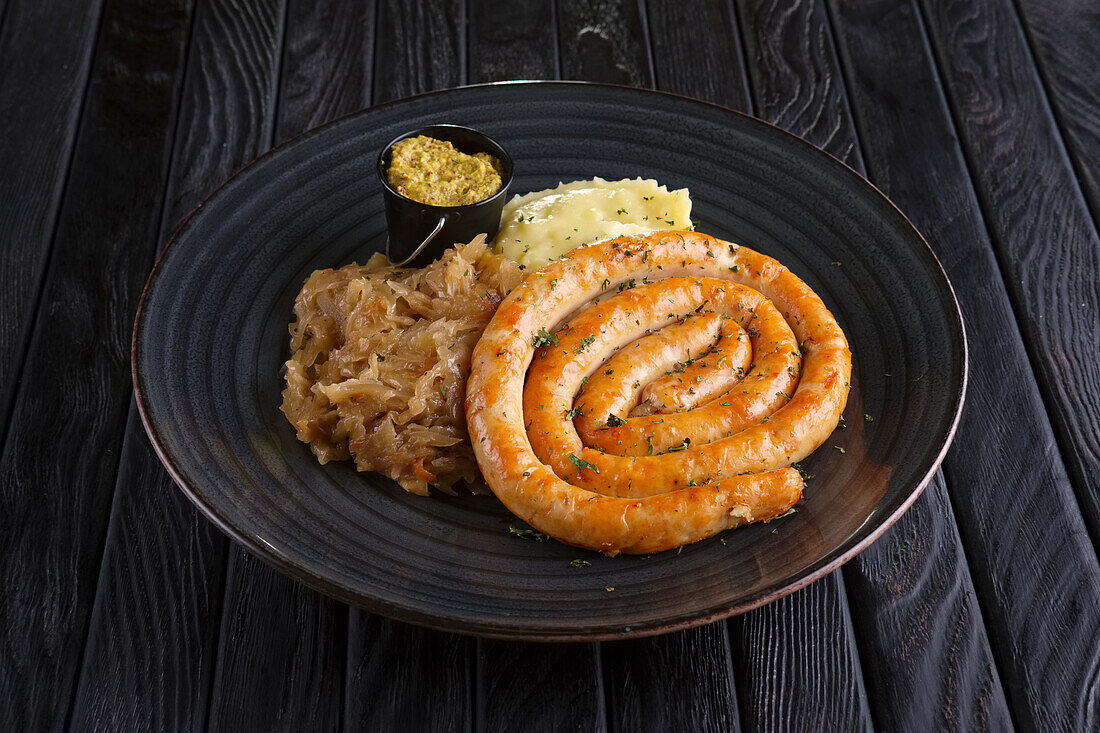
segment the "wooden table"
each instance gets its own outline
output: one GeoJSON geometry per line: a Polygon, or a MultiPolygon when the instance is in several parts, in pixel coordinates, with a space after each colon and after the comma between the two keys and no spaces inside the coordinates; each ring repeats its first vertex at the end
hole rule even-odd
{"type": "Polygon", "coordinates": [[[1100,5],[1093,0],[714,0],[464,2],[460,0],[0,0],[0,583],[0,730],[738,730],[1100,730],[1100,262],[1100,5]],[[965,412],[942,471],[893,530],[839,571],[788,597],[741,617],[672,635],[626,642],[556,645],[505,643],[431,632],[353,610],[285,579],[226,539],[175,489],[149,446],[132,401],[128,350],[134,310],[155,255],[182,218],[228,175],[275,144],[328,120],[379,102],[437,88],[509,78],[587,79],[663,89],[744,110],[797,133],[863,172],[907,213],[932,244],[958,292],[970,341],[970,380],[965,412]]]}

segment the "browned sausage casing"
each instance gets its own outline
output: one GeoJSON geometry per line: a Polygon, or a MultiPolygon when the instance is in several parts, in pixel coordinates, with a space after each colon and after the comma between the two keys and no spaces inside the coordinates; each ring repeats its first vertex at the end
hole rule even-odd
{"type": "Polygon", "coordinates": [[[802,479],[790,465],[816,449],[835,428],[847,399],[852,359],[843,331],[815,293],[779,262],[749,249],[694,232],[667,232],[616,239],[574,250],[529,277],[504,300],[475,348],[466,399],[467,423],[478,463],[490,488],[510,510],[536,528],[564,542],[606,553],[650,553],[694,542],[740,524],[771,519],[787,511],[801,497],[802,479]]]}

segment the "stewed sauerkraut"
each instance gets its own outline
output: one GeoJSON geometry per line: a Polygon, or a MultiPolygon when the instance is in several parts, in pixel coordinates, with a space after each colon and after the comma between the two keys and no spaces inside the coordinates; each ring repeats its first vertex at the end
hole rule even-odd
{"type": "Polygon", "coordinates": [[[516,263],[490,252],[480,237],[447,251],[442,258],[423,269],[395,268],[379,253],[364,265],[314,271],[305,283],[295,302],[296,321],[290,325],[292,356],[287,363],[282,409],[301,440],[308,443],[321,463],[353,457],[359,471],[378,471],[397,481],[407,491],[426,496],[429,484],[451,494],[457,481],[474,482],[479,475],[467,432],[463,403],[472,350],[503,297],[523,279],[516,263]]]}

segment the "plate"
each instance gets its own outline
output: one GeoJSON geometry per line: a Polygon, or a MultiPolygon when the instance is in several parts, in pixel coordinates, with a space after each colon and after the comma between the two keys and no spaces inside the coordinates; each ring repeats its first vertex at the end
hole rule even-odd
{"type": "Polygon", "coordinates": [[[917,231],[883,195],[841,162],[778,128],[727,109],[664,93],[585,83],[525,82],[463,87],[384,104],[316,129],[264,155],[220,187],[179,229],[149,277],[135,326],[132,361],[139,410],[155,449],[180,488],[221,529],[274,567],[321,592],[379,614],[434,628],[486,636],[540,640],[607,639],[658,633],[709,622],[757,607],[824,575],[869,545],[916,499],[944,456],[961,412],[966,379],[966,347],[960,312],[943,270],[917,231]],[[515,156],[515,194],[589,177],[652,177],[672,188],[689,187],[699,230],[755,248],[783,262],[818,292],[850,338],[855,367],[845,424],[802,465],[811,478],[797,513],[766,525],[747,526],[694,545],[648,557],[615,557],[516,536],[508,528],[523,526],[492,496],[424,498],[408,494],[379,474],[357,473],[350,463],[319,464],[279,411],[293,300],[312,270],[362,261],[383,247],[385,225],[381,192],[372,167],[380,148],[404,130],[442,122],[472,126],[501,142],[515,156]]]}

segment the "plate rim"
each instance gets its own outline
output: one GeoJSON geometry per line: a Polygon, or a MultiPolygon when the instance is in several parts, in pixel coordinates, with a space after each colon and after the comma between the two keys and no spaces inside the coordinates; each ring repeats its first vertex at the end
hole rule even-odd
{"type": "Polygon", "coordinates": [[[450,87],[391,100],[350,113],[293,136],[240,167],[208,193],[181,221],[157,256],[144,285],[135,314],[131,338],[130,363],[135,402],[143,426],[156,455],[178,488],[210,522],[249,552],[292,579],[351,606],[414,625],[466,636],[522,641],[548,642],[607,641],[652,636],[700,626],[746,613],[792,593],[829,574],[867,548],[897,522],[925,490],[942,463],[955,437],[964,406],[969,378],[969,346],[962,312],[954,289],[937,255],[907,215],[878,187],[844,161],[798,135],[769,122],[729,107],[671,92],[608,83],[565,80],[532,80],[516,79],[450,87]],[[646,96],[654,95],[740,117],[752,125],[761,125],[823,155],[867,187],[900,218],[917,238],[950,297],[952,326],[961,345],[959,382],[951,387],[955,398],[953,419],[930,466],[894,512],[882,519],[863,539],[796,580],[736,604],[641,623],[582,626],[556,632],[550,627],[507,627],[498,621],[488,624],[465,618],[429,614],[362,595],[310,572],[273,547],[240,530],[185,479],[165,447],[150,412],[139,362],[139,345],[147,298],[163,272],[162,264],[171,247],[193,227],[195,216],[227,187],[256,165],[265,164],[331,129],[393,106],[470,90],[483,90],[506,86],[585,88],[646,96]]]}

